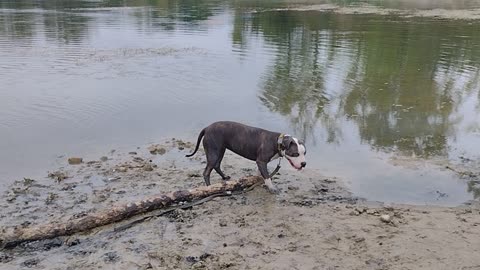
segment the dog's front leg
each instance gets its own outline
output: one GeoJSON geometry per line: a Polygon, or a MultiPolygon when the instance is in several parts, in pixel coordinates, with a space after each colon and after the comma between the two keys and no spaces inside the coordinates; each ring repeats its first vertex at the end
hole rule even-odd
{"type": "Polygon", "coordinates": [[[269,176],[267,164],[267,162],[257,161],[256,162],[260,173],[264,179],[264,182],[270,192],[273,193],[277,194],[279,191],[273,184],[269,176]]]}

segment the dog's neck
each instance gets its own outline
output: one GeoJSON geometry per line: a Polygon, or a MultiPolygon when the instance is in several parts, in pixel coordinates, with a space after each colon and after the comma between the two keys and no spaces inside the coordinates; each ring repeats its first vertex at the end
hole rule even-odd
{"type": "Polygon", "coordinates": [[[279,135],[277,141],[277,150],[279,157],[283,157],[285,154],[285,150],[283,144],[283,138],[291,136],[288,134],[283,134],[283,133],[279,135]]]}

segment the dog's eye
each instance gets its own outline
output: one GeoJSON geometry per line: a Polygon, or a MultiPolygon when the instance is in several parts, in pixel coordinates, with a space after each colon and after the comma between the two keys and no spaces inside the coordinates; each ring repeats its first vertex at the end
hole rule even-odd
{"type": "Polygon", "coordinates": [[[294,153],[290,156],[294,157],[298,157],[300,155],[298,153],[294,153]]]}

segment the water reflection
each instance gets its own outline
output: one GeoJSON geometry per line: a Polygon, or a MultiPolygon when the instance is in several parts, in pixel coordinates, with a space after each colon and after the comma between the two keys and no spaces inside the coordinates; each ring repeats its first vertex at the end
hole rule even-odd
{"type": "Polygon", "coordinates": [[[467,100],[472,98],[471,92],[478,93],[479,74],[478,67],[480,54],[478,48],[480,37],[474,34],[478,26],[465,23],[427,23],[391,19],[384,21],[374,17],[338,16],[316,13],[264,12],[256,14],[250,23],[253,30],[262,33],[267,41],[276,46],[278,51],[276,59],[265,76],[262,93],[259,99],[271,110],[288,116],[299,133],[311,138],[314,128],[318,122],[328,130],[327,142],[341,141],[342,127],[335,124],[339,118],[356,123],[362,141],[377,149],[388,151],[392,150],[424,157],[448,154],[448,138],[455,139],[459,122],[463,121],[459,109],[467,100]]]}
{"type": "MultiPolygon", "coordinates": [[[[0,55],[5,61],[2,65],[2,82],[10,89],[0,93],[4,112],[0,125],[18,146],[24,144],[16,132],[24,127],[22,134],[39,133],[37,147],[41,148],[50,136],[47,129],[64,129],[51,145],[61,152],[67,147],[56,139],[68,138],[69,142],[78,140],[93,146],[105,144],[106,133],[121,137],[120,142],[140,141],[153,133],[164,134],[167,130],[175,135],[190,133],[188,123],[215,120],[218,114],[251,123],[268,122],[270,128],[292,127],[297,135],[322,148],[338,147],[354,157],[341,159],[353,171],[362,171],[364,164],[358,165],[357,160],[372,158],[354,154],[363,151],[378,154],[389,153],[426,158],[433,157],[449,157],[455,147],[468,150],[479,140],[471,135],[480,132],[480,93],[479,89],[480,37],[477,33],[479,22],[437,20],[371,15],[345,15],[326,12],[270,11],[261,10],[288,5],[289,1],[271,1],[267,3],[247,0],[235,2],[212,0],[68,1],[1,1],[0,6],[0,55]],[[187,55],[182,48],[192,46],[208,53],[187,55]],[[165,47],[180,48],[174,57],[166,57],[165,47]],[[161,128],[149,126],[143,122],[162,122],[161,128]],[[197,106],[197,110],[184,110],[192,106],[197,106]]],[[[373,161],[369,165],[384,170],[375,177],[354,175],[370,189],[382,178],[398,181],[385,163],[380,164],[373,161]]],[[[417,175],[405,173],[398,178],[415,179],[390,188],[415,185],[417,175]]],[[[355,4],[361,2],[380,3],[376,1],[314,1],[318,3],[355,4]]],[[[10,155],[21,151],[4,142],[10,155]]],[[[472,184],[466,188],[476,197],[479,189],[472,184]]],[[[313,152],[313,156],[327,155],[323,151],[313,152]]],[[[442,173],[432,173],[430,178],[435,178],[442,173]]],[[[10,159],[9,154],[3,154],[0,158],[10,159]]],[[[18,163],[24,162],[23,157],[17,157],[18,163]]]]}

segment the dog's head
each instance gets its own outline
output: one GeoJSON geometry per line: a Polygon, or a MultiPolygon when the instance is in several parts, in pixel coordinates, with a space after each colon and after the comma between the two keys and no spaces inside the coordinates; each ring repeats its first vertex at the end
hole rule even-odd
{"type": "Polygon", "coordinates": [[[300,170],[306,166],[306,161],[305,157],[306,153],[306,148],[304,142],[292,136],[287,135],[282,138],[282,144],[281,142],[285,158],[288,160],[292,167],[298,170],[300,170]]]}

